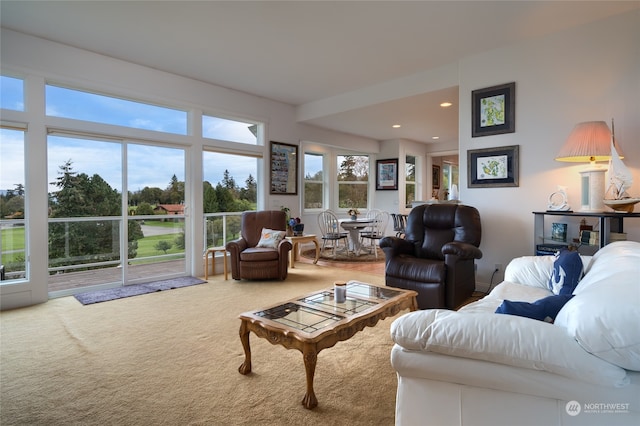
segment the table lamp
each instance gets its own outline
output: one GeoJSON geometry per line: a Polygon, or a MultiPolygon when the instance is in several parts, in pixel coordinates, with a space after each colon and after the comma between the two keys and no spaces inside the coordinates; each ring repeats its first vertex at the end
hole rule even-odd
{"type": "Polygon", "coordinates": [[[589,166],[579,172],[581,176],[581,212],[602,212],[606,210],[603,201],[605,193],[605,173],[607,169],[595,163],[599,161],[609,161],[611,154],[612,133],[605,121],[591,121],[577,124],[574,128],[555,160],[566,162],[589,162],[589,166]]]}

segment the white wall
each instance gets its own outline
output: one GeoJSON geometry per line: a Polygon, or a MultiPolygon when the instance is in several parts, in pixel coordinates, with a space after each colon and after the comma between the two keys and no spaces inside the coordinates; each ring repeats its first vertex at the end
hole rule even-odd
{"type": "MultiPolygon", "coordinates": [[[[576,123],[586,121],[615,119],[616,138],[626,155],[625,164],[632,169],[635,182],[630,195],[640,196],[640,18],[639,11],[629,13],[531,42],[493,51],[464,59],[460,64],[460,122],[461,200],[480,209],[483,227],[482,250],[485,256],[478,263],[478,282],[488,282],[496,262],[505,265],[514,257],[534,254],[533,211],[546,211],[548,195],[559,185],[568,186],[569,201],[576,211],[580,208],[578,170],[583,166],[557,162],[553,159],[576,123]],[[471,138],[471,91],[512,81],[516,81],[516,132],[509,134],[471,138]],[[515,188],[467,188],[467,150],[502,146],[520,145],[520,186],[515,188]]],[[[640,240],[640,218],[624,221],[628,239],[640,240]]]]}

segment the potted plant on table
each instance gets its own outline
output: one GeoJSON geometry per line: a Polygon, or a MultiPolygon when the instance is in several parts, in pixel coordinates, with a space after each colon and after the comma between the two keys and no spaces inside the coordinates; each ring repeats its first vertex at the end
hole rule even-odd
{"type": "Polygon", "coordinates": [[[360,214],[357,208],[353,208],[348,211],[348,215],[350,216],[351,220],[357,220],[358,215],[360,214]]]}

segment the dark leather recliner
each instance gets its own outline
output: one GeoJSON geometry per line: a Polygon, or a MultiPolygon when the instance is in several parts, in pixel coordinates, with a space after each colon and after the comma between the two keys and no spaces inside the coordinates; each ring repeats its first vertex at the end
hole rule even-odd
{"type": "Polygon", "coordinates": [[[389,236],[382,239],[379,244],[386,256],[385,279],[387,286],[418,291],[417,301],[420,309],[444,308],[455,309],[471,296],[475,288],[475,271],[474,260],[483,257],[479,247],[481,240],[481,224],[479,212],[475,207],[457,204],[433,204],[414,207],[408,216],[404,239],[389,236]]]}
{"type": "Polygon", "coordinates": [[[292,247],[291,242],[283,238],[279,243],[277,248],[256,247],[261,238],[261,232],[263,228],[285,231],[286,225],[286,213],[282,211],[248,211],[242,213],[241,222],[241,238],[227,243],[226,248],[230,253],[232,278],[236,280],[244,279],[253,280],[274,279],[285,280],[288,274],[288,255],[292,247]]]}

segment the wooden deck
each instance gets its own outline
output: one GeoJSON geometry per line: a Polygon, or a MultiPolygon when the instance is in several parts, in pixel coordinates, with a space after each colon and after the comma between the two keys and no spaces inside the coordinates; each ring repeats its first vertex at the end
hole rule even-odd
{"type": "MultiPolygon", "coordinates": [[[[48,283],[48,288],[49,292],[53,292],[84,288],[103,284],[118,283],[122,283],[123,279],[122,274],[122,268],[118,267],[110,267],[112,268],[97,269],[86,271],[71,272],[53,275],[49,276],[48,283]]],[[[181,259],[141,265],[130,265],[127,269],[128,274],[127,279],[129,283],[134,284],[151,280],[155,277],[160,277],[171,275],[175,275],[185,271],[185,260],[181,259]]]]}
{"type": "MultiPolygon", "coordinates": [[[[66,291],[91,287],[106,284],[115,284],[122,283],[122,270],[119,266],[110,268],[98,269],[87,271],[70,272],[49,276],[48,288],[50,292],[66,291]]],[[[130,265],[128,269],[128,281],[133,284],[151,280],[155,277],[159,277],[178,274],[185,271],[185,260],[173,260],[143,265],[130,265]]],[[[384,274],[384,262],[333,262],[321,259],[317,264],[323,266],[330,266],[357,271],[384,274]]],[[[313,261],[300,256],[298,262],[313,264],[313,261]]],[[[222,268],[217,267],[216,273],[221,273],[222,268]]]]}

